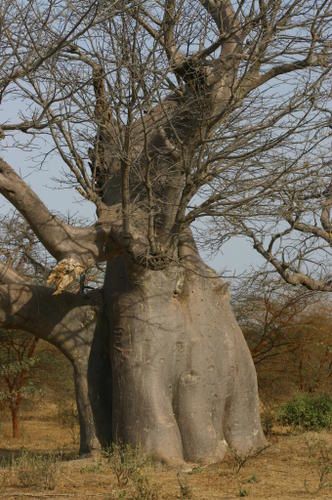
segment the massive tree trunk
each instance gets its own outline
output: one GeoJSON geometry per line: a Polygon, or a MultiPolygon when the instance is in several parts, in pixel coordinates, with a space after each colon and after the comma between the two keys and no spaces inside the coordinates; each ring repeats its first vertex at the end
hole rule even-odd
{"type": "Polygon", "coordinates": [[[137,266],[124,257],[118,257],[109,264],[105,285],[105,305],[110,331],[110,354],[112,374],[112,418],[109,423],[114,441],[138,446],[157,459],[169,463],[179,463],[184,460],[193,462],[208,463],[222,460],[228,445],[241,454],[247,454],[264,445],[265,439],[261,430],[255,369],[248,348],[231,309],[226,285],[212,271],[197,260],[194,266],[171,266],[165,270],[154,271],[137,266]]]}

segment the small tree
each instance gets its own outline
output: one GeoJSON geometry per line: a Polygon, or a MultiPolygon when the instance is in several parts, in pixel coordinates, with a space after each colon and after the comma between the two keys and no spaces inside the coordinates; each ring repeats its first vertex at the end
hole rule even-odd
{"type": "Polygon", "coordinates": [[[4,330],[0,330],[0,402],[9,409],[11,415],[12,425],[12,435],[14,439],[20,437],[20,421],[19,416],[22,401],[37,390],[31,379],[32,369],[38,361],[36,354],[36,348],[39,339],[31,335],[21,332],[9,333],[4,330]]]}

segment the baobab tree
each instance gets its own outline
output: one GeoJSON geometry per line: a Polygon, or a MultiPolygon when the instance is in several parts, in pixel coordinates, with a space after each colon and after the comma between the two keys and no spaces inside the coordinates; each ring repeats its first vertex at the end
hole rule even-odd
{"type": "Polygon", "coordinates": [[[36,236],[56,261],[45,286],[37,285],[4,262],[0,300],[0,324],[7,328],[23,328],[55,344],[73,364],[81,433],[81,452],[92,452],[111,440],[138,445],[155,458],[173,464],[189,461],[207,463],[221,460],[228,446],[245,455],[265,444],[259,417],[256,375],[250,353],[230,307],[227,285],[201,259],[190,226],[201,217],[227,217],[232,209],[250,207],[265,199],[288,170],[272,161],[274,151],[295,136],[307,117],[303,111],[305,94],[314,96],[328,75],[328,24],[331,19],[331,1],[305,1],[151,0],[127,2],[54,2],[45,7],[42,2],[33,2],[33,9],[16,6],[15,24],[2,12],[7,57],[1,70],[3,105],[13,96],[23,102],[21,118],[2,124],[3,135],[21,142],[20,132],[28,133],[30,147],[41,135],[49,146],[44,162],[52,151],[68,172],[62,179],[96,206],[96,222],[90,226],[74,226],[50,211],[7,159],[0,162],[0,191],[25,219],[36,236]],[[67,288],[75,279],[84,282],[85,272],[103,261],[107,264],[103,289],[70,293],[67,288]],[[280,84],[287,74],[291,85],[280,84]]]}

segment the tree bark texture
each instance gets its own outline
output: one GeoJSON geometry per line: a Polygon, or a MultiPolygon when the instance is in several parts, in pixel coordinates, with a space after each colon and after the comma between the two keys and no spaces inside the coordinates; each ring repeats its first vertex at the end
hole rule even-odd
{"type": "Polygon", "coordinates": [[[208,268],[202,264],[194,270],[177,266],[159,272],[136,267],[123,257],[117,257],[108,267],[105,285],[105,306],[110,329],[110,355],[112,371],[112,437],[114,441],[138,446],[157,459],[169,463],[179,463],[183,461],[206,463],[216,462],[223,458],[228,445],[240,454],[245,455],[264,445],[265,441],[260,425],[256,373],[248,348],[230,306],[227,286],[208,268]]]}

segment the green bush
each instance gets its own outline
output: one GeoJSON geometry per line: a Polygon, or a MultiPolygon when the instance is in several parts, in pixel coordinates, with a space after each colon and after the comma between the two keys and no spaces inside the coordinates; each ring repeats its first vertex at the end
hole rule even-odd
{"type": "Polygon", "coordinates": [[[319,395],[307,394],[302,394],[297,396],[290,401],[281,406],[278,413],[278,421],[284,425],[289,425],[296,428],[301,428],[307,430],[317,430],[325,428],[328,429],[332,427],[332,399],[330,396],[323,394],[319,395]]]}

